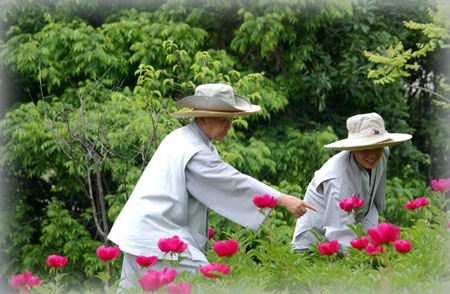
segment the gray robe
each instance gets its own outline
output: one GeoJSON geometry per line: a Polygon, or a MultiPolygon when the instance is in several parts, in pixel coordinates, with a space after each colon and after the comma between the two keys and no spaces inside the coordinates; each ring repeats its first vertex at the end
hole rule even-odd
{"type": "Polygon", "coordinates": [[[206,247],[208,239],[208,208],[239,224],[254,230],[258,229],[265,217],[259,213],[259,209],[254,205],[252,199],[255,194],[263,195],[265,192],[278,199],[280,192],[247,175],[241,173],[220,159],[216,149],[211,143],[198,124],[194,122],[189,125],[175,130],[164,139],[155,153],[135,187],[132,194],[117,218],[108,237],[113,242],[119,246],[123,252],[137,256],[141,255],[169,259],[171,256],[164,256],[157,246],[159,238],[170,238],[177,234],[183,242],[188,243],[188,249],[180,255],[199,264],[207,262],[203,251],[206,247]]]}
{"type": "Polygon", "coordinates": [[[362,224],[365,231],[370,228],[375,228],[378,223],[378,212],[384,209],[385,201],[386,169],[389,150],[386,146],[377,166],[369,172],[358,164],[351,152],[347,151],[342,151],[331,158],[316,172],[314,177],[308,186],[304,200],[318,208],[318,212],[309,210],[304,216],[298,219],[291,244],[294,250],[302,250],[311,248],[311,243],[317,243],[317,238],[309,231],[312,230],[327,242],[337,239],[340,244],[340,252],[345,252],[351,241],[357,235],[346,225],[356,222],[362,224]],[[356,219],[354,213],[350,215],[339,207],[340,199],[351,198],[353,194],[364,199],[364,205],[356,209],[356,219]]]}

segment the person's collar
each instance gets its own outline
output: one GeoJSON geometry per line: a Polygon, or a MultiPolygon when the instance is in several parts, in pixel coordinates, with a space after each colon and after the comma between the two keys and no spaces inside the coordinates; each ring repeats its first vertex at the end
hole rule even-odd
{"type": "Polygon", "coordinates": [[[211,143],[209,139],[205,133],[204,132],[200,125],[199,125],[195,119],[194,120],[192,124],[194,127],[199,133],[201,137],[205,144],[209,146],[211,143]]]}

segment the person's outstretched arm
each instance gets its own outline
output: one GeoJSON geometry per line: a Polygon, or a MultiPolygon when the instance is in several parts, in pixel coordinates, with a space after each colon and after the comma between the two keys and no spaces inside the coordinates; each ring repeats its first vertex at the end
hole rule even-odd
{"type": "Polygon", "coordinates": [[[281,194],[278,199],[277,205],[278,204],[284,207],[295,216],[298,218],[305,214],[308,208],[314,211],[318,211],[318,209],[312,205],[296,197],[289,195],[285,194],[281,194]]]}

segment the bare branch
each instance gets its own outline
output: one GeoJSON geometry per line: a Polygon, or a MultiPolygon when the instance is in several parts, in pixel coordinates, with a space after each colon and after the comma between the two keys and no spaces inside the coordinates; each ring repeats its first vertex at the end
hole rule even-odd
{"type": "Polygon", "coordinates": [[[419,86],[414,85],[407,83],[406,84],[407,86],[411,88],[422,90],[431,94],[438,97],[439,98],[448,103],[450,103],[450,99],[436,92],[426,88],[419,86]]]}

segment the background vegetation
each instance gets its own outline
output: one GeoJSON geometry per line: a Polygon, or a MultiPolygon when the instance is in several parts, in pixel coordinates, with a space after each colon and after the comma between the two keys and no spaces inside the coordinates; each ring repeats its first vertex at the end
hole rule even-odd
{"type": "MultiPolygon", "coordinates": [[[[321,1],[297,0],[256,1],[180,0],[175,1],[11,0],[0,3],[2,26],[0,48],[2,103],[0,128],[1,140],[1,264],[0,275],[5,283],[11,275],[28,269],[43,278],[49,273],[41,258],[51,254],[66,255],[69,260],[65,284],[95,283],[93,277],[101,268],[95,253],[96,247],[107,242],[105,236],[160,141],[172,130],[188,122],[171,118],[168,114],[176,109],[176,100],[192,93],[196,85],[208,82],[226,82],[234,86],[237,92],[264,108],[259,114],[239,119],[225,141],[216,145],[223,159],[240,170],[285,192],[301,197],[314,173],[333,153],[321,146],[346,136],[345,119],[353,114],[375,111],[384,117],[387,131],[413,133],[413,141],[392,147],[388,170],[387,209],[380,218],[401,226],[411,225],[410,216],[402,206],[407,201],[430,194],[429,180],[449,177],[449,160],[448,88],[449,66],[448,33],[450,29],[445,2],[405,0],[400,5],[394,1],[337,0],[321,1]],[[369,78],[368,73],[389,66],[398,74],[402,58],[416,67],[404,66],[409,74],[399,74],[381,83],[369,78]],[[428,24],[441,28],[440,33],[425,34],[425,29],[406,27],[404,21],[428,24]],[[400,54],[418,51],[434,40],[436,48],[410,59],[400,54]],[[389,62],[369,58],[369,54],[393,57],[389,62]],[[391,50],[401,41],[404,50],[391,50]]],[[[281,208],[272,215],[271,225],[284,228],[278,242],[287,245],[296,220],[281,208]]],[[[218,230],[218,239],[243,229],[212,213],[210,226],[218,230]]],[[[119,276],[120,261],[116,261],[113,275],[119,276]]],[[[266,233],[262,231],[250,233],[260,237],[266,233]]]]}

